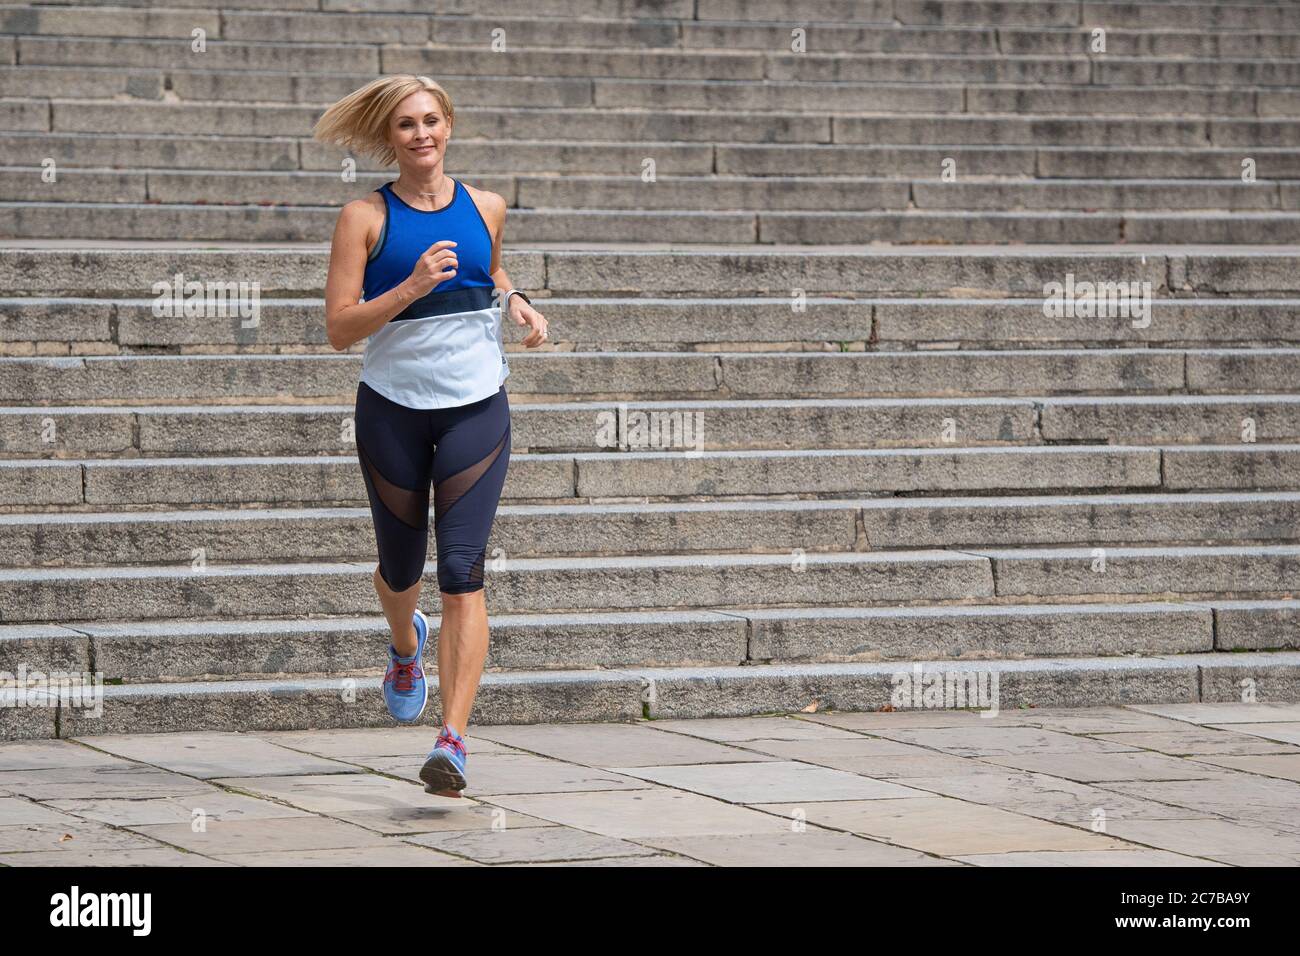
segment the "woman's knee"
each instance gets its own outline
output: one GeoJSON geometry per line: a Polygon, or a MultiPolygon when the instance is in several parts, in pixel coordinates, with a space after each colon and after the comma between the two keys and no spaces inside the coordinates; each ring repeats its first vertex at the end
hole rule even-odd
{"type": "Polygon", "coordinates": [[[390,591],[397,594],[407,591],[414,587],[422,580],[424,562],[422,557],[418,564],[413,561],[400,561],[393,562],[390,568],[382,559],[377,568],[379,576],[390,591]]]}
{"type": "Polygon", "coordinates": [[[459,549],[446,549],[439,556],[437,570],[440,591],[447,594],[467,594],[484,589],[484,565],[485,549],[480,549],[476,553],[459,549]]]}

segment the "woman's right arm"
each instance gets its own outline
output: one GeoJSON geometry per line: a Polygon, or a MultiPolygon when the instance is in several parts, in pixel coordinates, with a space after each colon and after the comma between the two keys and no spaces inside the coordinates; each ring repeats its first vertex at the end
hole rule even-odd
{"type": "Polygon", "coordinates": [[[421,257],[411,275],[396,287],[372,300],[360,302],[368,253],[366,241],[370,225],[381,216],[366,200],[356,200],[346,204],[340,213],[333,236],[325,293],[327,339],[335,350],[342,351],[377,331],[414,301],[426,295],[439,283],[455,275],[456,259],[450,248],[456,243],[445,241],[434,244],[421,257]]]}

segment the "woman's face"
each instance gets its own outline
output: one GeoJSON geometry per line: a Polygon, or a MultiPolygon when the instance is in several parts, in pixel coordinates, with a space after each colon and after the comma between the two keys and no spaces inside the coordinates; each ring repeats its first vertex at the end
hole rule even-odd
{"type": "Polygon", "coordinates": [[[402,100],[393,111],[389,121],[389,142],[394,147],[399,167],[415,171],[436,168],[442,161],[450,133],[450,129],[435,97],[422,89],[402,100]]]}

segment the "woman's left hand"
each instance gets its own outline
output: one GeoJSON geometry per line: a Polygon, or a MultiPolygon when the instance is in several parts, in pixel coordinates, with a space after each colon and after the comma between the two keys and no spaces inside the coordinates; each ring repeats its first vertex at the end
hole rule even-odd
{"type": "Polygon", "coordinates": [[[529,327],[530,331],[523,341],[523,345],[528,348],[535,348],[546,342],[548,335],[548,324],[544,316],[519,296],[511,296],[510,313],[516,324],[529,327]]]}

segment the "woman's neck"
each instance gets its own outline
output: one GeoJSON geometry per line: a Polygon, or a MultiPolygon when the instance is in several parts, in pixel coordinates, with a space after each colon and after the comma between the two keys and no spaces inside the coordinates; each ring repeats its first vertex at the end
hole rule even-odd
{"type": "Polygon", "coordinates": [[[393,186],[402,194],[416,198],[428,204],[432,209],[446,204],[452,179],[440,168],[414,173],[402,171],[393,186]]]}

